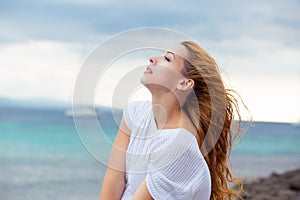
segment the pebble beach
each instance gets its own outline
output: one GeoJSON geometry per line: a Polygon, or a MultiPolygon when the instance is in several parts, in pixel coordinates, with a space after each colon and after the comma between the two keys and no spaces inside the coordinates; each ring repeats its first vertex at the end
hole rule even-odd
{"type": "Polygon", "coordinates": [[[247,194],[243,195],[245,199],[262,200],[300,200],[300,168],[281,174],[273,173],[267,178],[260,178],[256,180],[252,181],[248,183],[244,183],[244,189],[247,194]]]}

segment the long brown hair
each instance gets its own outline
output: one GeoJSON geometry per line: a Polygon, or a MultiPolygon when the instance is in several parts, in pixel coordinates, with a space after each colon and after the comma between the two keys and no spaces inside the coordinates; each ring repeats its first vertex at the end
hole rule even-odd
{"type": "MultiPolygon", "coordinates": [[[[199,147],[209,167],[212,181],[211,195],[210,200],[229,199],[243,199],[243,183],[241,179],[233,176],[231,168],[228,164],[231,164],[230,160],[230,156],[234,139],[242,135],[241,121],[242,122],[240,111],[238,98],[242,102],[243,106],[249,111],[238,93],[234,90],[230,89],[226,89],[218,67],[214,59],[202,48],[197,43],[190,41],[185,41],[181,43],[188,49],[189,59],[185,61],[185,66],[183,72],[184,76],[194,80],[194,95],[189,95],[183,107],[184,110],[189,116],[194,125],[197,129],[197,136],[199,147]],[[234,113],[237,113],[237,121],[235,118],[234,113]],[[236,125],[235,132],[232,128],[236,125]],[[213,99],[215,100],[213,105],[213,99]]],[[[252,122],[250,114],[250,120],[248,126],[252,122]]]]}

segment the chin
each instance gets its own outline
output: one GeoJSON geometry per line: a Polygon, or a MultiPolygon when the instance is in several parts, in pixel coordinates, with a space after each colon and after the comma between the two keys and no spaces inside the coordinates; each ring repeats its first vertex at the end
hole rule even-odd
{"type": "Polygon", "coordinates": [[[140,79],[140,83],[144,85],[148,84],[146,83],[148,82],[146,77],[144,76],[143,75],[140,79]]]}
{"type": "Polygon", "coordinates": [[[145,86],[145,87],[149,89],[149,86],[152,84],[150,83],[149,82],[145,77],[141,77],[140,79],[140,83],[145,86]]]}

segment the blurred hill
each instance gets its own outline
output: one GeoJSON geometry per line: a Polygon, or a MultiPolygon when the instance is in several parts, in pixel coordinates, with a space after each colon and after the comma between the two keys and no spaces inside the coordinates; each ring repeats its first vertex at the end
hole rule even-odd
{"type": "Polygon", "coordinates": [[[0,97],[0,107],[11,108],[9,107],[20,108],[43,108],[50,109],[48,108],[59,109],[67,109],[72,107],[71,103],[68,103],[66,102],[53,99],[41,98],[19,99],[13,99],[0,97]]]}

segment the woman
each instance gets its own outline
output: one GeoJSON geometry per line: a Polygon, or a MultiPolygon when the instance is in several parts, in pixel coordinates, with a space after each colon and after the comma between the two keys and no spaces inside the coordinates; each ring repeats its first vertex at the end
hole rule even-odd
{"type": "Polygon", "coordinates": [[[99,199],[199,199],[208,200],[242,198],[243,186],[242,181],[238,178],[233,177],[228,164],[233,139],[240,134],[240,124],[241,120],[237,99],[230,93],[234,90],[225,89],[216,62],[207,52],[194,42],[186,41],[175,46],[161,55],[150,58],[150,63],[141,79],[141,83],[147,87],[152,95],[152,101],[138,101],[129,103],[125,108],[119,131],[115,140],[108,168],[103,182],[102,189],[99,199]],[[234,110],[238,115],[238,128],[235,136],[231,128],[234,122],[234,110]]]}

